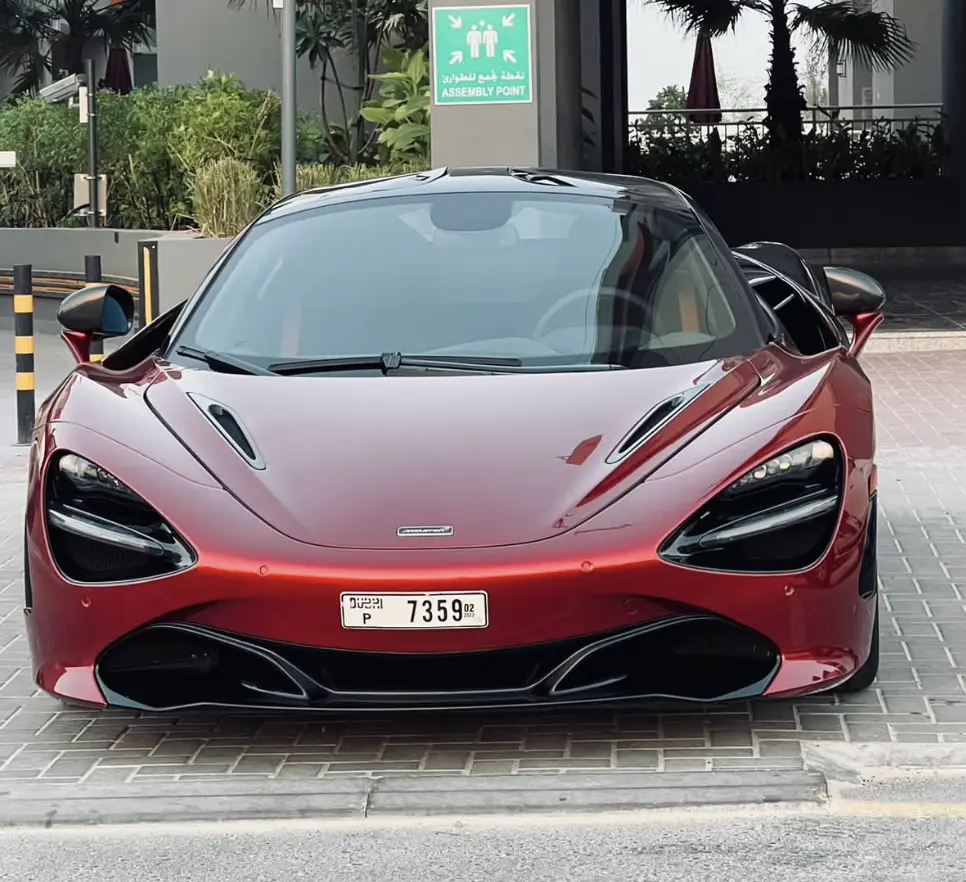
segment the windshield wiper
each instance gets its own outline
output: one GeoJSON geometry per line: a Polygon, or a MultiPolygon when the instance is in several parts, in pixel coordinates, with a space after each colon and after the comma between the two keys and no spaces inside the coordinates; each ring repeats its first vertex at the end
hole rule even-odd
{"type": "Polygon", "coordinates": [[[404,356],[399,352],[368,356],[357,356],[305,359],[296,359],[270,364],[267,369],[281,375],[290,375],[371,369],[382,371],[384,375],[402,368],[418,368],[482,372],[515,372],[525,370],[518,358],[468,358],[464,356],[404,356]]]}
{"type": "Polygon", "coordinates": [[[212,369],[220,372],[250,375],[263,375],[267,376],[278,375],[270,368],[264,368],[255,364],[228,354],[219,353],[207,350],[198,349],[190,346],[180,345],[175,350],[175,354],[201,361],[207,364],[212,369]]]}
{"type": "Polygon", "coordinates": [[[409,356],[397,352],[371,356],[358,356],[306,359],[297,359],[269,364],[268,370],[281,375],[293,375],[370,369],[379,371],[385,375],[403,368],[409,368],[463,372],[494,373],[538,373],[591,370],[610,370],[621,369],[623,365],[603,364],[549,365],[524,365],[520,359],[509,357],[435,356],[429,355],[409,356]]]}

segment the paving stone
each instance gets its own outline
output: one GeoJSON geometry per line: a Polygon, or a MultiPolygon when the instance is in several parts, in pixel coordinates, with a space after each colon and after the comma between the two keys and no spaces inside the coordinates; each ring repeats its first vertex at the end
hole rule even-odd
{"type": "Polygon", "coordinates": [[[966,704],[950,704],[937,701],[932,701],[931,706],[933,716],[938,723],[961,723],[966,724],[966,704]]]}
{"type": "Polygon", "coordinates": [[[613,741],[601,741],[597,742],[583,742],[571,743],[569,751],[569,757],[577,759],[593,759],[610,758],[615,748],[613,741]]]}
{"type": "Polygon", "coordinates": [[[472,756],[470,752],[461,753],[457,752],[432,751],[426,757],[421,768],[426,771],[464,771],[471,763],[472,756]]]}
{"type": "MultiPolygon", "coordinates": [[[[661,752],[654,750],[616,750],[615,755],[615,764],[617,768],[656,769],[662,760],[661,752]]],[[[690,756],[679,756],[679,758],[695,758],[690,756]]]]}
{"type": "Polygon", "coordinates": [[[471,774],[480,775],[505,775],[515,773],[514,761],[496,761],[476,758],[472,763],[470,770],[471,774]]]}
{"type": "Polygon", "coordinates": [[[326,769],[325,764],[298,764],[286,763],[281,766],[278,773],[277,778],[290,780],[295,779],[314,779],[320,777],[326,769]]]}

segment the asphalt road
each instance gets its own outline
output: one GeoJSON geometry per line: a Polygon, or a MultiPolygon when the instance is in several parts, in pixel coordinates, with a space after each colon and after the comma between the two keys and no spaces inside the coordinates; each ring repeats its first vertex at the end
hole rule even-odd
{"type": "Polygon", "coordinates": [[[743,882],[753,879],[836,882],[945,882],[966,877],[966,783],[958,776],[922,781],[877,784],[863,790],[841,791],[823,806],[661,811],[639,814],[508,818],[331,822],[249,822],[217,824],[10,830],[0,832],[0,877],[7,882],[101,882],[105,879],[136,879],[140,882],[293,882],[301,879],[334,882],[560,882],[675,882],[680,879],[743,882]]]}
{"type": "Polygon", "coordinates": [[[110,878],[157,882],[189,882],[230,879],[236,882],[286,882],[301,879],[412,882],[569,882],[705,880],[725,882],[758,878],[776,882],[821,879],[825,882],[910,880],[944,882],[962,877],[966,867],[966,821],[959,819],[858,818],[851,819],[776,811],[733,820],[678,816],[652,821],[629,818],[595,818],[594,823],[454,824],[337,827],[271,826],[155,832],[107,830],[91,833],[2,837],[3,877],[10,882],[85,882],[110,878]]]}

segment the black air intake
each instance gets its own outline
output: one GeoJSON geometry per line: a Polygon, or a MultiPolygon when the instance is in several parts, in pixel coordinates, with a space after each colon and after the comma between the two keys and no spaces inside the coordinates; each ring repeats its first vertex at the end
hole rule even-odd
{"type": "Polygon", "coordinates": [[[650,410],[628,433],[608,456],[605,461],[609,464],[616,464],[629,455],[666,424],[680,411],[699,395],[707,386],[682,392],[660,403],[650,410]]]}
{"type": "Polygon", "coordinates": [[[246,462],[254,468],[260,470],[264,469],[266,465],[259,453],[255,444],[237,416],[229,408],[218,402],[196,393],[189,393],[189,397],[204,414],[215,428],[246,462]]]}

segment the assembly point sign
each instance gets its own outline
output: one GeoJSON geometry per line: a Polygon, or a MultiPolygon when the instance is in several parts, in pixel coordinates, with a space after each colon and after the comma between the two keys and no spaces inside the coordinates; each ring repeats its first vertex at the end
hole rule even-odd
{"type": "Polygon", "coordinates": [[[525,5],[456,7],[434,7],[432,26],[432,57],[435,103],[443,105],[528,103],[533,100],[530,7],[525,5]]]}

